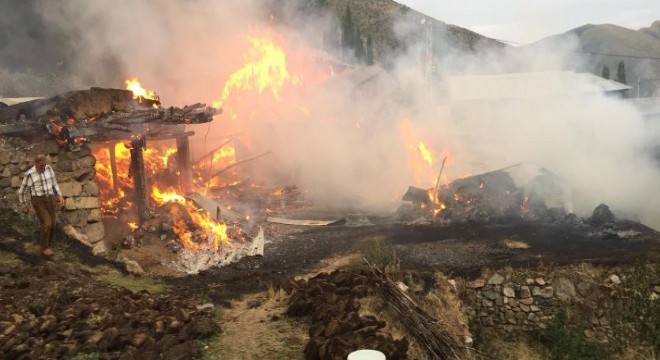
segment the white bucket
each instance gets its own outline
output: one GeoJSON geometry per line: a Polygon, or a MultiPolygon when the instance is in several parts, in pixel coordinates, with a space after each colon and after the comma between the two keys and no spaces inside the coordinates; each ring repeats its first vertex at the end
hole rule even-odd
{"type": "Polygon", "coordinates": [[[352,352],[348,355],[347,360],[386,360],[386,355],[379,351],[375,350],[362,349],[364,350],[359,350],[352,352]]]}

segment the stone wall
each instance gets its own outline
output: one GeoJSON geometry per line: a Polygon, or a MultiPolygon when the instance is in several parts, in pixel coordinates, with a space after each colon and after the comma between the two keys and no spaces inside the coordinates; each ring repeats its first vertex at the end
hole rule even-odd
{"type": "Polygon", "coordinates": [[[98,242],[104,237],[104,229],[101,220],[100,202],[98,197],[99,191],[98,185],[93,180],[95,173],[95,159],[91,154],[90,148],[84,144],[78,152],[69,152],[52,139],[32,142],[26,142],[22,140],[13,138],[0,139],[0,192],[4,207],[18,208],[18,191],[26,170],[33,166],[34,157],[40,153],[46,154],[48,163],[54,168],[65,203],[58,216],[71,226],[66,227],[68,234],[93,244],[98,242]]]}
{"type": "MultiPolygon", "coordinates": [[[[579,325],[587,339],[605,344],[622,343],[621,334],[612,326],[621,320],[621,309],[627,305],[627,299],[623,296],[626,285],[625,271],[599,270],[583,264],[583,268],[568,268],[534,272],[526,271],[503,270],[483,275],[476,280],[465,282],[459,289],[459,294],[467,310],[468,317],[487,334],[512,339],[522,339],[536,330],[546,329],[559,313],[568,311],[573,317],[567,320],[573,325],[579,325]]],[[[660,286],[650,283],[643,290],[643,297],[651,301],[656,301],[660,296],[660,286]]]]}

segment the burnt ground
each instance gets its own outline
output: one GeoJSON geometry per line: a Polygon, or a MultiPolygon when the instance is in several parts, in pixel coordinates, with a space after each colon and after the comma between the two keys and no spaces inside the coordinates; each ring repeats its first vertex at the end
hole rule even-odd
{"type": "MultiPolygon", "coordinates": [[[[507,224],[469,224],[451,225],[398,223],[381,216],[352,215],[347,217],[347,224],[331,226],[296,226],[262,222],[258,224],[264,228],[266,235],[265,256],[242,259],[236,263],[220,268],[212,268],[195,275],[164,277],[165,281],[195,292],[211,287],[224,289],[221,294],[215,294],[214,298],[233,298],[242,294],[266,289],[271,285],[297,275],[313,272],[334,259],[349,256],[359,257],[377,241],[393,246],[403,270],[435,271],[439,270],[449,274],[471,278],[477,276],[482,268],[518,267],[536,267],[540,265],[563,265],[582,262],[606,265],[626,264],[642,260],[655,260],[660,258],[660,233],[635,222],[623,221],[603,227],[594,227],[583,221],[572,224],[551,224],[520,221],[507,224]],[[521,241],[529,245],[529,249],[512,249],[501,246],[503,240],[521,241]]],[[[23,262],[36,265],[44,262],[37,253],[25,250],[26,240],[36,245],[36,233],[21,233],[16,231],[26,221],[14,212],[2,212],[2,223],[10,225],[0,227],[0,237],[21,239],[15,242],[0,241],[0,250],[13,253],[23,262]]],[[[106,265],[123,271],[123,265],[109,259],[92,255],[87,248],[58,234],[57,244],[63,261],[75,261],[88,266],[106,265]]],[[[319,217],[332,218],[327,212],[316,212],[319,217]]]]}
{"type": "MultiPolygon", "coordinates": [[[[499,224],[478,223],[455,225],[425,224],[409,224],[393,221],[387,217],[350,215],[344,225],[314,227],[296,226],[260,222],[266,233],[265,257],[245,258],[228,266],[207,270],[195,275],[158,278],[171,287],[163,301],[187,306],[193,314],[195,305],[205,298],[225,307],[238,306],[231,301],[247,294],[268,291],[275,285],[287,283],[295,276],[314,273],[337,259],[351,257],[358,259],[378,242],[395,248],[402,270],[435,271],[440,270],[452,276],[476,277],[484,267],[495,268],[510,266],[516,268],[589,262],[593,264],[615,265],[647,260],[657,261],[660,256],[660,234],[638,223],[621,221],[603,226],[593,226],[584,221],[554,224],[522,221],[499,224]],[[515,240],[529,244],[529,249],[512,249],[501,246],[503,240],[515,240]]],[[[92,275],[95,269],[125,272],[123,265],[109,259],[92,255],[89,249],[58,234],[55,246],[55,262],[47,262],[39,256],[34,225],[15,212],[0,212],[0,247],[2,274],[11,288],[21,297],[36,298],[43,293],[46,282],[16,280],[47,277],[56,283],[52,296],[57,299],[58,291],[68,292],[78,288],[87,289],[83,295],[104,308],[107,297],[130,298],[129,293],[111,290],[92,275]],[[6,263],[6,254],[10,254],[12,263],[6,263]]],[[[69,348],[57,347],[59,352],[90,350],[89,339],[100,341],[117,354],[134,349],[130,342],[147,339],[152,353],[163,353],[175,347],[187,355],[200,353],[189,340],[193,325],[188,326],[184,332],[172,334],[163,341],[163,335],[140,330],[130,339],[113,337],[121,320],[111,318],[104,329],[102,322],[97,328],[83,330],[88,338],[73,339],[69,348]],[[111,347],[120,345],[125,347],[120,351],[111,347]]],[[[125,306],[154,302],[149,295],[142,293],[125,306]]],[[[63,342],[67,329],[52,334],[52,341],[63,342]]],[[[329,213],[317,212],[315,218],[334,218],[329,213]]],[[[107,304],[108,311],[120,305],[107,304]]],[[[153,323],[155,318],[147,318],[143,323],[153,323]]],[[[3,319],[14,315],[0,313],[3,319]]],[[[150,315],[161,316],[158,310],[150,315]]],[[[77,325],[71,324],[69,328],[75,330],[77,325]]],[[[313,214],[310,209],[304,213],[313,214]]]]}

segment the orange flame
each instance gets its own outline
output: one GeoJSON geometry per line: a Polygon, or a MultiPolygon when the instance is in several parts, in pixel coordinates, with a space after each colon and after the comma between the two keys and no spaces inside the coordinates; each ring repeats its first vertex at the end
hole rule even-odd
{"type": "Polygon", "coordinates": [[[291,77],[287,68],[287,64],[286,55],[282,48],[276,44],[271,39],[263,37],[259,38],[255,37],[249,37],[248,39],[252,47],[244,56],[247,63],[230,75],[224,86],[221,98],[213,102],[213,107],[218,108],[222,106],[234,91],[246,91],[255,90],[260,93],[269,88],[274,97],[279,100],[279,91],[287,81],[291,81],[291,77]]]}
{"type": "Polygon", "coordinates": [[[197,209],[181,195],[174,190],[170,189],[163,191],[154,186],[152,190],[152,196],[156,202],[160,205],[170,202],[176,202],[184,205],[187,214],[194,225],[201,230],[204,235],[209,241],[205,242],[194,241],[194,230],[190,228],[186,221],[186,216],[180,212],[179,208],[175,207],[171,207],[171,214],[174,221],[173,230],[186,248],[197,250],[208,249],[217,249],[221,246],[222,242],[227,242],[229,238],[227,234],[227,225],[212,218],[207,212],[197,209]]]}
{"type": "Polygon", "coordinates": [[[422,142],[421,141],[418,145],[418,149],[423,159],[423,160],[427,162],[429,166],[433,166],[433,158],[426,144],[422,142]]]}
{"type": "Polygon", "coordinates": [[[137,77],[133,77],[125,80],[126,89],[132,91],[134,99],[146,99],[158,101],[160,97],[153,91],[144,89],[139,82],[137,77]]]}

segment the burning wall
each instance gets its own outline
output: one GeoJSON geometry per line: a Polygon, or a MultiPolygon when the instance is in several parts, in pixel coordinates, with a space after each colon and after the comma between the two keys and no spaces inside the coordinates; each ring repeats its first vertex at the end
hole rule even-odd
{"type": "Polygon", "coordinates": [[[34,156],[40,153],[46,154],[48,161],[55,171],[65,202],[59,218],[69,225],[64,227],[71,234],[92,244],[98,243],[103,237],[105,233],[101,218],[99,195],[99,188],[94,179],[95,171],[94,167],[96,160],[87,146],[82,146],[78,152],[69,152],[54,140],[48,140],[30,143],[16,138],[1,139],[0,148],[0,190],[6,205],[11,207],[18,205],[18,196],[17,191],[21,184],[24,172],[33,165],[34,156]]]}

